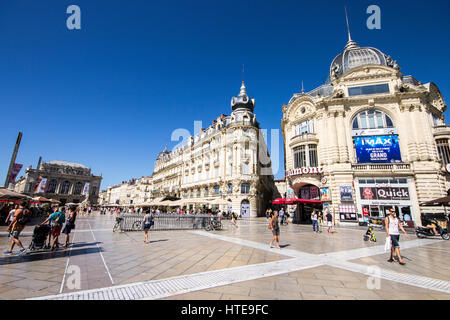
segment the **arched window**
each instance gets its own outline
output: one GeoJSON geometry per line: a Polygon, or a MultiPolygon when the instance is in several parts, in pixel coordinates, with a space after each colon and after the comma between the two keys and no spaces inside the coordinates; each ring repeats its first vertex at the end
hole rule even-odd
{"type": "Polygon", "coordinates": [[[76,195],[80,195],[82,191],[83,187],[83,184],[81,182],[77,182],[74,187],[74,191],[73,194],[76,195]]]}
{"type": "Polygon", "coordinates": [[[57,182],[54,178],[52,181],[51,179],[47,187],[47,191],[45,192],[50,193],[55,193],[57,185],[57,182]]]}
{"type": "Polygon", "coordinates": [[[62,186],[61,189],[60,194],[67,194],[69,193],[70,183],[69,181],[64,181],[62,186]]]}
{"type": "Polygon", "coordinates": [[[229,194],[233,193],[233,186],[230,182],[228,185],[228,192],[229,194]]]}
{"type": "Polygon", "coordinates": [[[390,117],[381,111],[375,110],[366,110],[359,113],[353,120],[352,129],[368,129],[389,128],[393,128],[394,126],[392,121],[390,117]]]}
{"type": "Polygon", "coordinates": [[[214,194],[216,194],[216,195],[220,193],[220,189],[219,185],[215,185],[217,186],[214,186],[214,194]]]}

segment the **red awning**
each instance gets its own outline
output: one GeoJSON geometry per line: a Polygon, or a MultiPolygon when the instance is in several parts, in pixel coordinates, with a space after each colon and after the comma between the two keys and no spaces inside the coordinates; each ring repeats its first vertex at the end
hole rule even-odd
{"type": "Polygon", "coordinates": [[[290,198],[292,199],[276,198],[278,199],[274,199],[272,203],[275,204],[289,204],[287,205],[293,204],[297,204],[301,203],[308,204],[322,204],[322,201],[316,200],[306,199],[302,199],[290,198]]]}

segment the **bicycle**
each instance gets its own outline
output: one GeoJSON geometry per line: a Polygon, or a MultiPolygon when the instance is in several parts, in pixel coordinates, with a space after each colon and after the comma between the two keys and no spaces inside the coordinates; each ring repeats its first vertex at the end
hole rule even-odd
{"type": "Polygon", "coordinates": [[[113,227],[113,232],[117,231],[120,227],[120,224],[123,219],[124,218],[117,217],[116,220],[116,222],[114,226],[113,227]]]}
{"type": "Polygon", "coordinates": [[[216,230],[222,230],[222,226],[223,228],[221,221],[215,218],[211,218],[209,222],[205,227],[206,232],[207,231],[216,230]]]}

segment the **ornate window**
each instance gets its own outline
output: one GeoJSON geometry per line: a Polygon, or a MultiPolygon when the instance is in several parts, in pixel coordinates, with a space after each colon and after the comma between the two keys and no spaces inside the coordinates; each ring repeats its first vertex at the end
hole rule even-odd
{"type": "Polygon", "coordinates": [[[389,128],[393,128],[394,126],[392,121],[390,117],[383,112],[375,110],[366,110],[360,113],[353,119],[352,129],[370,129],[389,128]]]}
{"type": "Polygon", "coordinates": [[[230,195],[233,191],[233,186],[230,182],[228,185],[228,192],[230,195]]]}
{"type": "Polygon", "coordinates": [[[217,195],[220,193],[220,189],[219,185],[215,185],[217,186],[214,186],[214,194],[217,195]]]}
{"type": "Polygon", "coordinates": [[[208,196],[209,194],[209,188],[207,187],[205,187],[205,196],[208,196]]]}
{"type": "Polygon", "coordinates": [[[242,183],[241,186],[241,194],[250,194],[250,184],[246,183],[242,183]]]}
{"type": "Polygon", "coordinates": [[[60,194],[68,194],[69,192],[70,186],[70,182],[66,180],[66,181],[63,182],[61,189],[60,194]]]}
{"type": "Polygon", "coordinates": [[[55,179],[51,179],[47,187],[47,191],[45,192],[50,193],[54,193],[56,192],[57,182],[55,179]]]}

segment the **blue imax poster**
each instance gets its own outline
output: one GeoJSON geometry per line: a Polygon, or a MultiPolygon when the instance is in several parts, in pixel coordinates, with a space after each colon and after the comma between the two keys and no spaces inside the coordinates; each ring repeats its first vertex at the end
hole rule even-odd
{"type": "Polygon", "coordinates": [[[358,163],[401,163],[401,157],[398,139],[398,136],[394,135],[387,135],[385,136],[355,137],[354,139],[356,151],[357,159],[358,163]]]}

